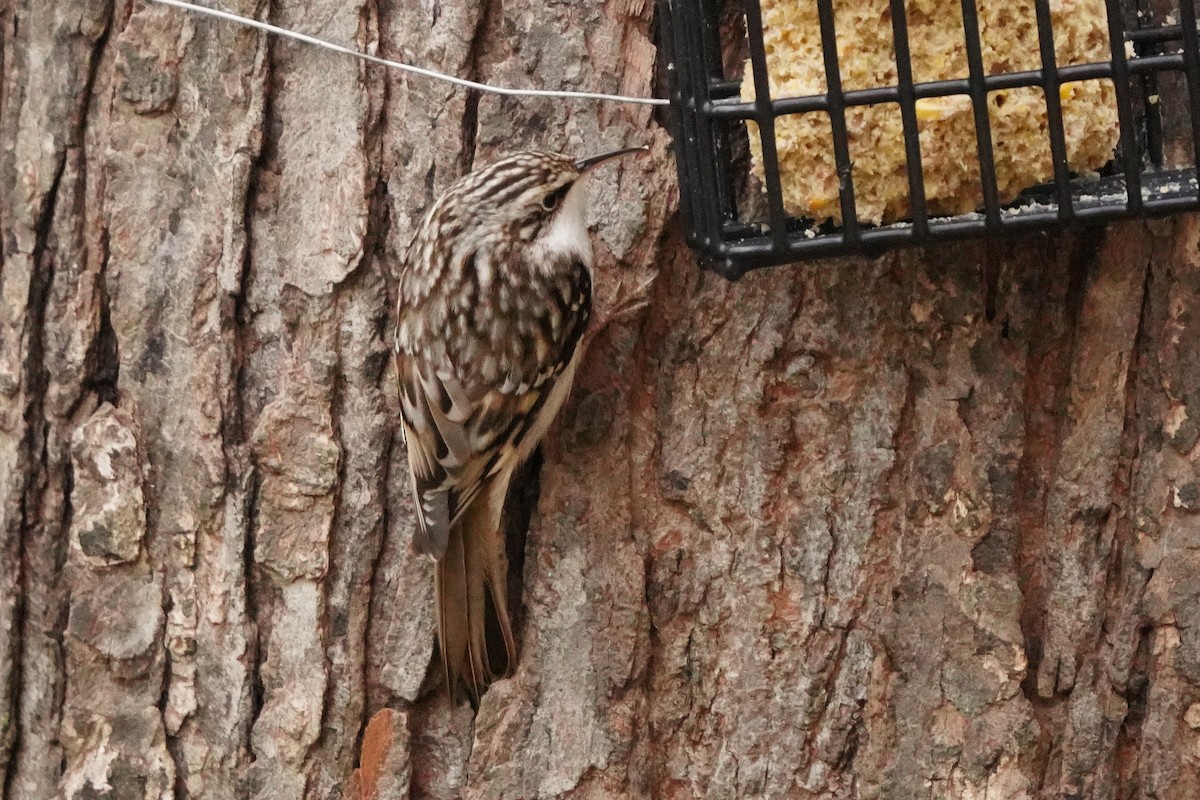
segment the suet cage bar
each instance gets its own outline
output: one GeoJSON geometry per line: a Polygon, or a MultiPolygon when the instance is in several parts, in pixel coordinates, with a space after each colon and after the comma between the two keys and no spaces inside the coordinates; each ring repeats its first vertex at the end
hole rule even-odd
{"type": "Polygon", "coordinates": [[[690,242],[710,268],[732,279],[756,268],[847,253],[874,255],[895,247],[1133,217],[1167,215],[1200,208],[1195,155],[1200,151],[1200,40],[1197,35],[1196,0],[1106,0],[1109,60],[1060,66],[1056,63],[1050,0],[1035,0],[1040,69],[990,74],[984,66],[976,0],[960,0],[968,73],[957,79],[917,82],[913,78],[905,0],[889,0],[897,80],[895,85],[846,90],[839,73],[839,39],[855,32],[836,30],[835,0],[793,0],[817,5],[826,92],[804,96],[772,97],[760,0],[659,0],[662,44],[666,56],[681,195],[681,213],[690,242]],[[934,214],[925,196],[917,105],[923,98],[969,97],[977,142],[962,158],[979,160],[980,204],[975,212],[948,216],[934,214]],[[906,219],[873,225],[858,214],[851,146],[846,125],[848,109],[885,104],[898,107],[903,127],[908,191],[906,219]],[[1022,191],[1013,202],[1004,203],[998,191],[987,105],[990,92],[1036,86],[1043,92],[1053,179],[1022,191]],[[785,207],[775,133],[780,118],[816,112],[828,115],[838,185],[839,221],[819,222],[789,213],[785,207]],[[1060,92],[1065,83],[1101,79],[1113,81],[1120,133],[1111,162],[1097,172],[1073,175],[1068,166],[1060,92]],[[748,136],[760,135],[761,180],[749,177],[748,136]],[[754,98],[744,96],[742,81],[752,81],[754,98]]]}

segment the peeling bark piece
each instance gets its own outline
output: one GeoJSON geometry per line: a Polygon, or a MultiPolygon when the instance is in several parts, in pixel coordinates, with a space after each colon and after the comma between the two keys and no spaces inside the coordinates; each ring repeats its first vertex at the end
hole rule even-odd
{"type": "Polygon", "coordinates": [[[337,481],[341,449],[333,436],[332,423],[328,410],[315,399],[285,395],[265,407],[254,435],[255,456],[263,474],[260,498],[259,528],[255,546],[255,560],[283,581],[321,578],[328,568],[328,544],[334,509],[333,489],[337,481]]]}
{"type": "Polygon", "coordinates": [[[256,758],[250,773],[251,795],[260,800],[289,800],[302,797],[307,780],[304,760],[320,734],[324,695],[328,689],[322,648],[324,606],[320,585],[310,580],[299,580],[282,585],[279,604],[274,611],[274,625],[263,646],[268,656],[262,667],[262,678],[265,694],[262,709],[253,727],[252,743],[256,758]]]}
{"type": "Polygon", "coordinates": [[[162,590],[161,583],[155,580],[99,580],[90,592],[72,604],[67,631],[76,639],[86,644],[104,657],[118,661],[129,661],[147,656],[158,643],[164,617],[161,604],[162,590]]]}
{"type": "Polygon", "coordinates": [[[189,18],[170,9],[150,5],[133,15],[119,38],[117,68],[119,76],[117,91],[120,97],[131,105],[136,113],[146,115],[166,112],[174,104],[179,88],[179,67],[192,30],[189,18]]]}
{"type": "Polygon", "coordinates": [[[363,735],[360,763],[360,767],[355,771],[343,800],[404,800],[409,797],[409,784],[411,777],[411,766],[409,758],[408,714],[388,708],[380,710],[371,719],[363,735]]]}
{"type": "MultiPolygon", "coordinates": [[[[275,112],[283,122],[276,145],[281,181],[274,224],[281,251],[284,281],[313,296],[327,295],[357,267],[362,259],[367,228],[368,164],[364,147],[370,110],[361,63],[284,46],[277,51],[279,65],[287,70],[287,80],[279,83],[274,97],[275,112]]],[[[311,0],[307,3],[281,4],[276,22],[285,28],[322,35],[343,42],[359,42],[360,48],[377,35],[363,22],[367,17],[363,4],[311,0]]]]}
{"type": "Polygon", "coordinates": [[[83,743],[83,747],[67,771],[62,782],[62,796],[68,800],[99,800],[109,798],[124,800],[166,800],[173,797],[174,765],[164,746],[165,738],[160,719],[153,707],[134,713],[125,713],[108,718],[91,714],[69,715],[66,724],[66,735],[83,743]]]}
{"type": "Polygon", "coordinates": [[[106,402],[72,436],[72,459],[75,481],[71,496],[74,514],[71,524],[71,545],[77,556],[90,566],[105,566],[131,562],[137,558],[146,532],[145,509],[142,485],[143,474],[132,418],[106,402]]]}
{"type": "MultiPolygon", "coordinates": [[[[73,589],[66,629],[66,694],[60,738],[67,764],[61,781],[62,795],[70,800],[91,800],[108,797],[136,800],[166,800],[174,790],[175,764],[166,748],[166,732],[158,705],[161,700],[165,659],[164,633],[165,625],[164,590],[161,575],[152,571],[143,554],[133,563],[114,565],[79,556],[69,564],[73,589]]],[[[104,406],[82,429],[76,443],[91,441],[102,446],[72,449],[76,459],[87,453],[98,474],[129,474],[128,454],[135,451],[129,429],[114,421],[114,409],[104,406]],[[112,461],[105,461],[114,440],[120,444],[112,461]]]]}

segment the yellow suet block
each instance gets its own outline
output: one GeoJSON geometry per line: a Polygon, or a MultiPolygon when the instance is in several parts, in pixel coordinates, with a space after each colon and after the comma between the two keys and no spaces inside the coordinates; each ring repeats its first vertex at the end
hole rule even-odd
{"type": "MultiPolygon", "coordinates": [[[[918,99],[916,108],[926,195],[932,214],[968,213],[983,205],[972,101],[963,96],[918,99]]],[[[848,109],[847,125],[859,219],[875,223],[901,220],[909,215],[907,166],[901,113],[897,103],[848,109]]],[[[999,191],[1003,202],[1011,201],[1021,190],[1054,178],[1043,90],[1031,87],[989,93],[988,108],[999,191]]],[[[778,118],[775,127],[785,204],[790,213],[815,219],[840,221],[839,184],[828,114],[812,113],[778,118]]],[[[777,99],[825,93],[826,85],[816,2],[808,0],[761,0],[764,35],[772,96],[777,99]]],[[[840,0],[834,3],[843,89],[850,90],[897,85],[890,0],[840,0]]],[[[1110,80],[1088,80],[1060,86],[1069,168],[1082,173],[1098,170],[1110,160],[1119,136],[1115,91],[1110,80]]],[[[908,0],[906,7],[914,81],[921,82],[966,78],[968,70],[960,0],[908,0]]],[[[989,75],[1041,68],[1034,0],[977,0],[984,67],[989,75]]],[[[1111,57],[1104,0],[1050,0],[1058,66],[1108,61],[1111,57]]],[[[750,141],[755,173],[762,178],[761,144],[755,124],[750,123],[750,141]]],[[[748,63],[742,88],[745,100],[755,97],[748,63]]]]}

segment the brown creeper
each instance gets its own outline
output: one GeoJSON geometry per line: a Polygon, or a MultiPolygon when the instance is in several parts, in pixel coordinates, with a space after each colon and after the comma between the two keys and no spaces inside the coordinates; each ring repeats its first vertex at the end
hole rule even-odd
{"type": "Polygon", "coordinates": [[[404,430],[419,521],[413,548],[435,559],[439,646],[448,684],[453,691],[461,680],[475,699],[494,679],[512,674],[516,656],[506,600],[507,560],[500,517],[514,470],[537,446],[571,389],[590,312],[593,256],[585,219],[585,194],[580,178],[600,162],[642,149],[632,147],[581,160],[546,152],[517,152],[468,175],[451,186],[427,211],[406,253],[400,276],[395,347],[404,430]]]}

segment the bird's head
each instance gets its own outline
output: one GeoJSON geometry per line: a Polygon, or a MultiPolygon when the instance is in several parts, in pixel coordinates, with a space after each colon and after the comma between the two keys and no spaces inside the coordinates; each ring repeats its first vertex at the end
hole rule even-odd
{"type": "Polygon", "coordinates": [[[530,261],[550,265],[565,259],[578,259],[591,267],[592,251],[587,232],[585,178],[592,169],[612,159],[647,149],[637,147],[617,150],[582,159],[575,159],[556,153],[530,151],[510,154],[468,175],[447,193],[455,207],[468,212],[458,221],[464,228],[458,235],[478,247],[505,241],[527,253],[530,261]]]}

